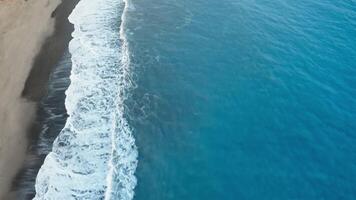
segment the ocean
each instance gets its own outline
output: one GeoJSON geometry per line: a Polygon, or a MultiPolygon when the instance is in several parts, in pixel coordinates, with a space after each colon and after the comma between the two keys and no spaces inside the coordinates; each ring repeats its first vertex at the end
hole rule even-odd
{"type": "Polygon", "coordinates": [[[66,91],[65,107],[69,116],[53,145],[52,150],[47,156],[36,178],[36,199],[134,199],[138,200],[239,199],[339,199],[352,200],[356,198],[356,2],[352,0],[279,0],[275,1],[231,0],[214,1],[210,0],[125,0],[81,0],[69,18],[75,29],[69,48],[72,64],[69,87],[66,91]]]}

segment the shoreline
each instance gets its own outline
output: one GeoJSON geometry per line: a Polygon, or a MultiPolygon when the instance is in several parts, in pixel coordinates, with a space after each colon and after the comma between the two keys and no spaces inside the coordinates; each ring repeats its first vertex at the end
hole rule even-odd
{"type": "Polygon", "coordinates": [[[54,27],[54,31],[45,41],[41,48],[40,52],[35,57],[33,66],[29,75],[26,81],[25,86],[22,92],[22,97],[38,102],[47,92],[47,85],[48,79],[53,67],[54,67],[62,56],[64,52],[68,47],[69,42],[72,38],[71,34],[74,30],[74,26],[69,22],[68,17],[72,11],[79,0],[62,0],[52,13],[51,16],[55,21],[54,27]]]}
{"type": "Polygon", "coordinates": [[[73,1],[69,0],[57,0],[49,1],[45,0],[27,1],[20,0],[12,1],[0,1],[0,18],[3,19],[0,25],[0,67],[1,72],[0,77],[0,126],[2,130],[0,134],[0,199],[16,199],[16,180],[26,166],[28,157],[31,157],[31,153],[33,146],[37,141],[39,133],[38,114],[38,105],[43,96],[47,95],[47,86],[50,74],[68,46],[73,29],[73,25],[69,23],[67,18],[75,6],[78,0],[73,1]]]}

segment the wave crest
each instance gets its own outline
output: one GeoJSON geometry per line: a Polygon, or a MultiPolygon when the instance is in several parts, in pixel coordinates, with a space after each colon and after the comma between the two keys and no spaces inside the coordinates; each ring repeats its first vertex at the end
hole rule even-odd
{"type": "Polygon", "coordinates": [[[128,44],[123,30],[127,3],[121,0],[81,0],[73,11],[69,18],[70,22],[74,24],[75,29],[72,34],[73,38],[69,45],[69,49],[72,56],[72,70],[70,78],[71,83],[66,92],[67,97],[65,104],[69,116],[65,126],[53,144],[53,149],[47,156],[40,170],[36,180],[36,195],[34,199],[132,199],[134,194],[133,190],[136,184],[134,173],[137,165],[137,151],[130,127],[124,117],[124,102],[127,91],[131,86],[128,44]],[[116,32],[120,29],[120,33],[116,32]]]}

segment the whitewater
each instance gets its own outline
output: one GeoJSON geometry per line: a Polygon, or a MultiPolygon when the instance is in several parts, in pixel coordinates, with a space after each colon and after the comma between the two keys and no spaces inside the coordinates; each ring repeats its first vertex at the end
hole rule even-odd
{"type": "Polygon", "coordinates": [[[125,34],[125,19],[129,6],[129,2],[121,0],[81,0],[70,15],[69,20],[74,26],[73,38],[69,45],[69,52],[71,53],[72,69],[70,77],[71,83],[66,92],[65,106],[69,116],[63,129],[54,142],[52,150],[47,156],[36,178],[36,200],[43,199],[132,199],[134,195],[134,189],[136,185],[136,179],[134,175],[137,165],[137,150],[132,132],[124,116],[124,102],[133,84],[131,77],[129,49],[125,34]]]}

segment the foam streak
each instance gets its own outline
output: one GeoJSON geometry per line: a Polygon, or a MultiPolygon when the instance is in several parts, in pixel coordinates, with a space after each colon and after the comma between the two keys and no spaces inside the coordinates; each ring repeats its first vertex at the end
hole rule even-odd
{"type": "Polygon", "coordinates": [[[36,199],[132,199],[134,194],[133,190],[136,184],[134,173],[137,165],[137,151],[130,127],[124,117],[124,102],[127,92],[131,88],[130,73],[130,63],[128,46],[124,29],[125,17],[128,3],[121,0],[81,0],[68,19],[74,24],[75,30],[72,35],[73,39],[70,43],[69,48],[72,58],[71,84],[66,92],[67,97],[65,104],[69,116],[65,126],[54,143],[52,151],[48,155],[38,174],[36,182],[36,199]],[[120,34],[116,33],[120,27],[120,34]]]}

